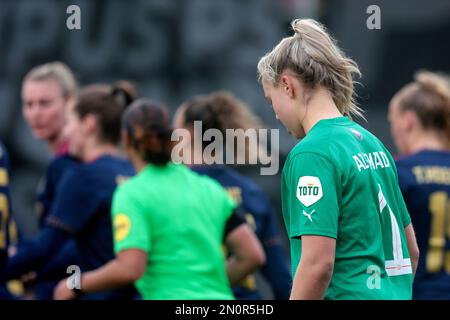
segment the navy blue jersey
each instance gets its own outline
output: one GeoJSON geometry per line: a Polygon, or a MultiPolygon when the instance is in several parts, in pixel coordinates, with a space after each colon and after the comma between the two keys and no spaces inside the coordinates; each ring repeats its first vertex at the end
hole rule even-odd
{"type": "MultiPolygon", "coordinates": [[[[30,271],[45,267],[49,258],[58,259],[54,252],[60,252],[71,238],[75,239],[76,250],[79,254],[78,265],[82,272],[97,269],[114,258],[111,216],[111,206],[112,196],[117,184],[134,174],[134,169],[128,160],[108,155],[104,155],[91,162],[77,165],[64,174],[57,188],[43,229],[36,240],[28,244],[26,248],[20,251],[8,261],[7,274],[9,279],[18,277],[30,271]]],[[[136,292],[134,287],[130,286],[120,290],[84,296],[81,298],[94,299],[133,298],[136,292]]]]}
{"type": "Polygon", "coordinates": [[[9,189],[9,160],[7,152],[3,145],[0,142],[0,300],[11,299],[15,299],[8,290],[6,284],[6,278],[5,271],[8,258],[8,247],[10,244],[10,233],[11,211],[11,201],[9,189]]]}
{"type": "MultiPolygon", "coordinates": [[[[41,269],[35,270],[39,278],[31,286],[34,293],[34,299],[41,300],[51,299],[53,295],[53,288],[59,280],[67,276],[66,271],[68,265],[78,264],[78,255],[75,244],[73,239],[67,239],[67,243],[61,248],[58,253],[49,258],[46,264],[41,269]]],[[[48,167],[45,175],[39,183],[37,194],[36,211],[38,218],[38,224],[41,229],[43,228],[47,217],[55,198],[56,191],[64,175],[72,168],[80,164],[80,161],[74,157],[66,153],[61,153],[53,158],[48,167]]],[[[19,251],[25,249],[32,240],[20,236],[17,246],[19,251]]]]}
{"type": "Polygon", "coordinates": [[[416,275],[414,280],[413,299],[450,299],[450,153],[442,151],[430,151],[426,150],[397,160],[399,183],[415,229],[417,240],[421,255],[416,275]]]}
{"type": "MultiPolygon", "coordinates": [[[[64,175],[72,169],[81,163],[78,159],[66,153],[63,153],[53,158],[48,167],[45,176],[41,182],[38,189],[37,204],[36,206],[38,217],[39,226],[42,228],[45,224],[46,219],[50,211],[52,205],[55,199],[56,191],[60,184],[64,175]]],[[[76,249],[76,245],[74,239],[69,239],[65,245],[61,249],[58,254],[51,258],[41,269],[36,271],[40,278],[46,278],[47,281],[52,280],[58,280],[66,276],[66,269],[68,265],[78,264],[78,253],[76,249]]],[[[43,298],[50,298],[43,293],[37,292],[37,295],[43,298]]],[[[45,282],[43,291],[46,292],[45,287],[48,287],[47,282],[45,282]]],[[[39,291],[39,286],[37,286],[36,291],[39,291]]]]}
{"type": "Polygon", "coordinates": [[[56,192],[56,196],[47,218],[46,223],[67,232],[75,237],[80,255],[80,266],[83,272],[96,269],[114,258],[111,216],[111,204],[113,192],[119,183],[134,174],[134,170],[129,161],[122,158],[106,155],[92,162],[80,165],[70,170],[63,178],[59,187],[56,192]]]}
{"type": "MultiPolygon", "coordinates": [[[[261,189],[255,183],[226,166],[212,165],[196,166],[191,168],[199,174],[206,175],[218,181],[229,193],[242,208],[246,214],[247,221],[253,228],[264,248],[267,259],[265,264],[261,270],[262,274],[272,289],[276,299],[288,299],[291,287],[291,275],[289,269],[289,260],[282,242],[282,238],[275,212],[268,199],[261,189]]],[[[233,291],[237,299],[259,299],[261,298],[257,290],[255,280],[255,275],[250,275],[241,284],[233,287],[233,291]]]]}
{"type": "Polygon", "coordinates": [[[47,169],[46,174],[39,183],[36,208],[38,217],[39,226],[43,227],[44,225],[54,199],[57,188],[65,173],[75,166],[76,166],[80,163],[78,159],[68,154],[64,154],[55,157],[50,163],[47,169]]]}
{"type": "Polygon", "coordinates": [[[0,142],[0,285],[3,281],[4,284],[3,271],[4,267],[6,263],[8,255],[7,251],[9,244],[9,228],[10,214],[11,216],[9,185],[9,164],[8,155],[5,148],[0,142]]]}

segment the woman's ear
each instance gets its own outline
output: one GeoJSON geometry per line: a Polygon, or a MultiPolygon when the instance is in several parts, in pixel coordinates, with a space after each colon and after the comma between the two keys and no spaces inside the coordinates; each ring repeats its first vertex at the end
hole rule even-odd
{"type": "Polygon", "coordinates": [[[70,110],[74,108],[76,103],[76,97],[74,96],[68,96],[64,98],[65,100],[65,106],[66,110],[68,109],[70,110]]]}
{"type": "Polygon", "coordinates": [[[97,132],[98,128],[97,118],[96,116],[92,114],[88,114],[81,120],[82,124],[82,127],[85,132],[86,133],[90,134],[94,134],[97,132]]]}
{"type": "Polygon", "coordinates": [[[281,86],[281,90],[292,99],[294,99],[296,94],[295,82],[293,77],[290,75],[286,73],[284,73],[281,77],[279,86],[281,86]]]}
{"type": "Polygon", "coordinates": [[[410,132],[416,129],[421,127],[420,121],[415,113],[411,111],[404,111],[401,117],[401,125],[404,132],[410,132]]]}

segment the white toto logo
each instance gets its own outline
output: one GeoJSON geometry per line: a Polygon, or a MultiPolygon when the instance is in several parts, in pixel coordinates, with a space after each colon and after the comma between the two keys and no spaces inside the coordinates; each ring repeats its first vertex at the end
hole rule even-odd
{"type": "Polygon", "coordinates": [[[315,203],[323,197],[323,193],[321,183],[318,177],[310,176],[304,176],[299,178],[297,188],[297,192],[296,194],[298,199],[304,206],[308,207],[315,203]]]}

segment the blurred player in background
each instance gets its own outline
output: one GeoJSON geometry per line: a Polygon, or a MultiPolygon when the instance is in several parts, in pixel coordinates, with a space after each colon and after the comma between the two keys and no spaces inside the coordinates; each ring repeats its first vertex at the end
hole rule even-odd
{"type": "MultiPolygon", "coordinates": [[[[47,217],[45,226],[37,239],[24,250],[20,251],[9,260],[7,271],[8,277],[18,277],[45,264],[52,256],[70,237],[75,239],[79,256],[79,265],[82,271],[94,270],[114,258],[111,217],[110,213],[112,196],[117,184],[135,173],[131,163],[122,156],[118,146],[120,135],[120,118],[125,109],[134,98],[134,90],[129,84],[121,82],[114,86],[104,85],[92,85],[81,90],[74,105],[69,108],[65,134],[69,139],[70,153],[81,159],[83,163],[70,169],[63,177],[56,191],[55,198],[47,217]]],[[[100,299],[133,298],[137,292],[131,286],[119,291],[114,291],[78,297],[82,299],[100,299]]]]}
{"type": "Polygon", "coordinates": [[[63,129],[65,125],[65,115],[67,107],[73,100],[77,92],[77,82],[71,70],[65,64],[58,62],[47,63],[34,68],[28,72],[23,81],[22,88],[22,101],[23,105],[22,110],[24,118],[31,129],[34,137],[37,139],[46,141],[49,149],[53,156],[52,160],[48,167],[46,175],[40,186],[37,205],[40,228],[45,224],[45,219],[48,213],[53,200],[56,188],[63,175],[63,172],[72,167],[77,161],[74,157],[68,154],[68,143],[67,139],[63,134],[63,129]]]}
{"type": "Polygon", "coordinates": [[[391,100],[388,117],[390,122],[392,135],[399,152],[405,156],[397,160],[397,165],[400,185],[404,198],[416,229],[418,243],[422,258],[419,263],[414,284],[413,299],[450,299],[450,153],[449,149],[450,131],[450,89],[444,78],[434,73],[423,71],[416,74],[415,81],[402,88],[391,100]]]}
{"type": "MultiPolygon", "coordinates": [[[[236,205],[220,185],[209,177],[202,177],[180,164],[171,163],[172,144],[168,110],[164,107],[149,100],[142,99],[135,102],[125,113],[122,124],[123,132],[123,143],[138,174],[118,188],[114,195],[113,208],[116,259],[97,270],[81,274],[81,289],[85,292],[94,292],[120,286],[134,282],[144,299],[233,299],[230,285],[240,281],[264,262],[264,253],[258,240],[244,220],[237,212],[236,205]],[[221,248],[224,239],[232,254],[226,265],[221,248]]],[[[55,299],[73,299],[74,295],[62,280],[55,291],[55,299]]]]}
{"type": "Polygon", "coordinates": [[[399,188],[394,160],[381,142],[369,132],[348,118],[352,115],[361,116],[361,111],[354,103],[352,74],[360,74],[356,63],[344,55],[322,25],[311,19],[297,19],[292,22],[293,36],[285,38],[258,62],[258,70],[266,98],[270,101],[277,117],[295,138],[303,138],[288,155],[282,174],[282,202],[284,219],[290,239],[293,277],[292,299],[411,299],[413,275],[417,265],[418,251],[410,218],[399,188]]]}
{"type": "MultiPolygon", "coordinates": [[[[281,234],[275,212],[269,200],[258,185],[227,166],[218,164],[191,165],[191,169],[203,175],[207,175],[216,180],[224,187],[245,212],[246,220],[253,228],[263,246],[266,256],[266,263],[261,269],[262,274],[272,290],[275,299],[288,299],[291,287],[291,279],[288,262],[289,260],[283,246],[281,234]]],[[[225,92],[216,92],[205,96],[198,96],[184,103],[179,109],[174,119],[175,127],[189,129],[194,138],[194,121],[201,121],[203,133],[209,129],[218,129],[225,138],[227,129],[260,129],[260,122],[245,104],[229,93],[225,92]]],[[[262,299],[257,289],[254,275],[250,275],[232,289],[237,299],[262,299]]],[[[195,153],[194,141],[191,141],[191,154],[195,153]]],[[[204,147],[198,150],[202,153],[198,158],[203,159],[204,147]]],[[[225,153],[226,148],[224,143],[225,153]]]]}
{"type": "Polygon", "coordinates": [[[11,212],[11,202],[9,188],[9,161],[7,151],[0,141],[0,300],[10,300],[15,298],[9,291],[7,287],[7,283],[4,271],[8,258],[8,248],[10,240],[9,231],[11,212]]]}
{"type": "MultiPolygon", "coordinates": [[[[38,187],[36,208],[37,212],[39,228],[43,228],[47,216],[54,200],[56,190],[65,172],[79,163],[75,157],[68,154],[68,141],[63,135],[63,130],[65,123],[65,113],[77,92],[78,86],[75,77],[70,69],[64,64],[60,62],[52,62],[34,67],[25,76],[22,85],[22,113],[33,134],[36,139],[45,141],[52,155],[52,159],[49,164],[45,175],[41,180],[38,187]]],[[[35,299],[51,299],[53,289],[57,282],[65,276],[67,265],[77,264],[77,255],[74,240],[69,240],[58,253],[55,253],[48,263],[38,270],[35,270],[24,278],[33,279],[27,286],[32,292],[31,296],[35,299]]],[[[27,244],[28,240],[22,237],[19,244],[23,249],[27,244]]]]}

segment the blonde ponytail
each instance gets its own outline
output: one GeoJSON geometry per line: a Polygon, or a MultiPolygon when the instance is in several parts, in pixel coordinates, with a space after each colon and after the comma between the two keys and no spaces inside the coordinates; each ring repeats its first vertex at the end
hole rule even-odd
{"type": "Polygon", "coordinates": [[[351,59],[346,57],[336,44],[323,25],[313,19],[297,19],[292,21],[291,25],[294,32],[293,36],[284,38],[273,50],[262,57],[258,64],[258,75],[260,80],[264,80],[275,86],[278,84],[282,71],[289,70],[295,74],[303,83],[311,88],[322,86],[329,90],[338,109],[344,115],[364,118],[362,110],[356,105],[354,88],[353,75],[361,75],[357,64],[351,59]]]}
{"type": "Polygon", "coordinates": [[[426,129],[431,129],[439,132],[443,132],[447,139],[450,139],[450,85],[444,75],[423,70],[415,74],[415,81],[403,87],[396,95],[396,99],[399,105],[401,111],[411,111],[415,113],[420,121],[422,126],[426,129]]]}

